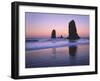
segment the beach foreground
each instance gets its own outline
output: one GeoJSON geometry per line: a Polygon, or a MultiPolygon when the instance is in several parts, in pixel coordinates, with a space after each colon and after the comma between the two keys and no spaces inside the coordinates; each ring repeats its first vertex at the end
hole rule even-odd
{"type": "Polygon", "coordinates": [[[26,68],[30,68],[45,67],[51,67],[66,66],[70,66],[85,65],[89,65],[89,40],[87,39],[80,39],[76,41],[71,41],[63,39],[50,40],[44,39],[46,40],[39,40],[36,42],[37,41],[31,42],[33,41],[29,42],[26,42],[26,55],[25,57],[26,61],[25,59],[26,63],[25,61],[26,65],[26,68]]]}

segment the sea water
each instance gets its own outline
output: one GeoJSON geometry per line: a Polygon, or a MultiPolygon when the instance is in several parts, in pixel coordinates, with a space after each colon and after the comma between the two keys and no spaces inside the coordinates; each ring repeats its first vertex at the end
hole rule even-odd
{"type": "Polygon", "coordinates": [[[85,65],[89,65],[89,39],[81,39],[73,41],[69,41],[68,39],[53,39],[55,40],[47,39],[37,39],[39,40],[31,41],[33,40],[29,41],[26,41],[25,50],[26,48],[25,57],[25,67],[27,68],[31,68],[46,67],[52,67],[67,66],[76,66],[85,65]]]}

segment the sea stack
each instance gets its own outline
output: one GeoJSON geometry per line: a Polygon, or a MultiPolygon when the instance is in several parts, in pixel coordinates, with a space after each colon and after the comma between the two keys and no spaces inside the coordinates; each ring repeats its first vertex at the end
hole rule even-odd
{"type": "Polygon", "coordinates": [[[60,37],[61,38],[63,38],[62,34],[60,37]]]}
{"type": "Polygon", "coordinates": [[[53,29],[51,33],[51,38],[56,38],[56,31],[53,29]]]}
{"type": "Polygon", "coordinates": [[[68,39],[71,40],[75,40],[80,38],[77,32],[77,30],[76,25],[74,20],[73,20],[69,22],[69,34],[68,39]]]}

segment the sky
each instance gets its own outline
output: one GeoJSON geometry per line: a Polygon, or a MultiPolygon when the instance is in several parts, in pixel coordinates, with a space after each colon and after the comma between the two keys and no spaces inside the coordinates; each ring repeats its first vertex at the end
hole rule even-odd
{"type": "Polygon", "coordinates": [[[89,15],[80,15],[76,14],[78,15],[74,14],[63,14],[47,13],[43,13],[25,12],[25,32],[26,38],[47,38],[51,37],[51,33],[54,28],[56,31],[56,36],[59,37],[62,35],[64,37],[68,37],[68,30],[69,22],[72,20],[74,20],[77,28],[78,35],[81,37],[89,37],[89,15]]]}

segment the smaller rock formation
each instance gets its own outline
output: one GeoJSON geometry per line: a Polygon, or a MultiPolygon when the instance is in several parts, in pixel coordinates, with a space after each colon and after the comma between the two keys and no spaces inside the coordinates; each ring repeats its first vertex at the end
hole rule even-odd
{"type": "Polygon", "coordinates": [[[73,40],[79,39],[80,38],[77,32],[77,30],[76,25],[74,20],[73,20],[69,22],[69,34],[68,39],[73,40]]]}
{"type": "Polygon", "coordinates": [[[63,38],[62,34],[60,37],[61,38],[63,38]]]}
{"type": "Polygon", "coordinates": [[[51,33],[51,38],[56,38],[56,31],[53,29],[51,33]]]}

